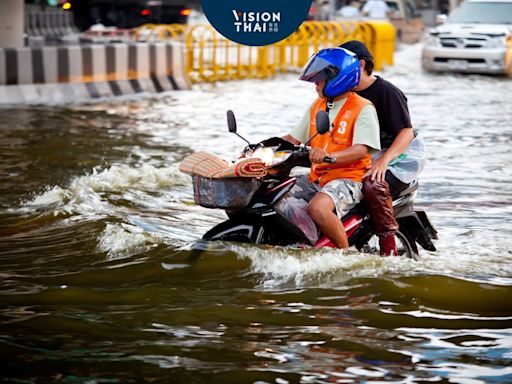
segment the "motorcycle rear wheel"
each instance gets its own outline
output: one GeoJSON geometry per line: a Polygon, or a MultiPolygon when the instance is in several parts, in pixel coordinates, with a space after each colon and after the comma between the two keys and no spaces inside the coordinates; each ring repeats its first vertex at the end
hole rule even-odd
{"type": "MultiPolygon", "coordinates": [[[[395,234],[396,245],[397,245],[398,256],[402,256],[416,260],[420,257],[415,249],[416,248],[413,240],[405,233],[399,230],[395,234]]],[[[368,242],[361,247],[361,251],[365,253],[380,254],[379,240],[377,235],[373,235],[368,241],[368,242]]]]}

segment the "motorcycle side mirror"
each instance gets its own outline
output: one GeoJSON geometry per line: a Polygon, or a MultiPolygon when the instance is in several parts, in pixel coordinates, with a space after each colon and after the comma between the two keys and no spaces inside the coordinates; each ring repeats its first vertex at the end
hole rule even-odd
{"type": "Polygon", "coordinates": [[[318,111],[315,117],[316,127],[317,132],[303,144],[303,146],[307,146],[318,134],[322,135],[328,132],[329,131],[330,123],[328,113],[325,111],[318,111]]]}
{"type": "Polygon", "coordinates": [[[227,113],[227,121],[229,132],[234,133],[236,133],[237,129],[237,126],[235,116],[233,111],[232,110],[228,110],[227,113]]]}
{"type": "Polygon", "coordinates": [[[318,133],[318,134],[322,135],[328,132],[329,130],[330,123],[328,113],[325,111],[318,111],[315,118],[316,120],[316,129],[318,133]]]}
{"type": "Polygon", "coordinates": [[[234,114],[234,112],[232,110],[228,110],[227,113],[227,120],[229,132],[233,133],[245,141],[249,146],[251,145],[249,141],[244,138],[235,131],[237,131],[237,127],[236,120],[234,114]]]}

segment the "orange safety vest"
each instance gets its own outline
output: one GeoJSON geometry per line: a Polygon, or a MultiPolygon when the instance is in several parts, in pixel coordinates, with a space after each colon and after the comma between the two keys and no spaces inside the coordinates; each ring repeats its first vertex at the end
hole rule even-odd
{"type": "MultiPolygon", "coordinates": [[[[332,131],[322,135],[317,135],[311,142],[311,147],[322,149],[329,153],[343,150],[352,146],[354,128],[356,120],[362,108],[372,103],[351,91],[348,98],[335,118],[332,127],[332,131]]],[[[309,177],[311,182],[317,182],[322,186],[333,180],[342,178],[357,181],[361,181],[367,167],[371,165],[371,155],[366,155],[363,159],[357,160],[351,163],[337,164],[333,164],[321,163],[312,165],[309,177]]],[[[316,113],[321,110],[325,111],[327,100],[322,98],[318,98],[311,107],[310,120],[310,137],[316,133],[316,113]]]]}

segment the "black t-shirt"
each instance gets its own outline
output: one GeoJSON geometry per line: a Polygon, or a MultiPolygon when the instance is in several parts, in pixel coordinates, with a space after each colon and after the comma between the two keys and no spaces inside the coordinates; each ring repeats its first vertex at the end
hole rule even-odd
{"type": "Polygon", "coordinates": [[[376,81],[367,88],[361,91],[356,91],[357,94],[371,101],[374,105],[377,112],[380,128],[380,139],[382,149],[389,148],[397,135],[404,128],[411,128],[412,126],[409,112],[407,104],[407,99],[400,89],[382,78],[377,76],[376,81]]]}

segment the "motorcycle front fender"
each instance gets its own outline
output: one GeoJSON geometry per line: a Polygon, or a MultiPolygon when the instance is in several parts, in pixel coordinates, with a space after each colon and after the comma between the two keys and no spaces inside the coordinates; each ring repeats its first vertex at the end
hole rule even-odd
{"type": "Polygon", "coordinates": [[[233,241],[247,243],[259,244],[263,243],[271,245],[280,245],[284,246],[297,243],[310,243],[300,229],[295,226],[284,217],[275,211],[268,211],[260,215],[249,215],[245,213],[233,216],[228,220],[221,223],[209,230],[203,237],[204,240],[213,241],[233,241]]]}
{"type": "Polygon", "coordinates": [[[401,230],[408,233],[412,239],[422,246],[425,250],[436,251],[436,248],[430,239],[437,239],[437,232],[429,220],[424,211],[412,211],[398,217],[397,220],[401,230]]]}
{"type": "Polygon", "coordinates": [[[263,229],[263,225],[256,220],[244,219],[233,217],[215,226],[203,235],[203,240],[212,241],[231,241],[258,244],[262,242],[264,230],[263,229]]]}

